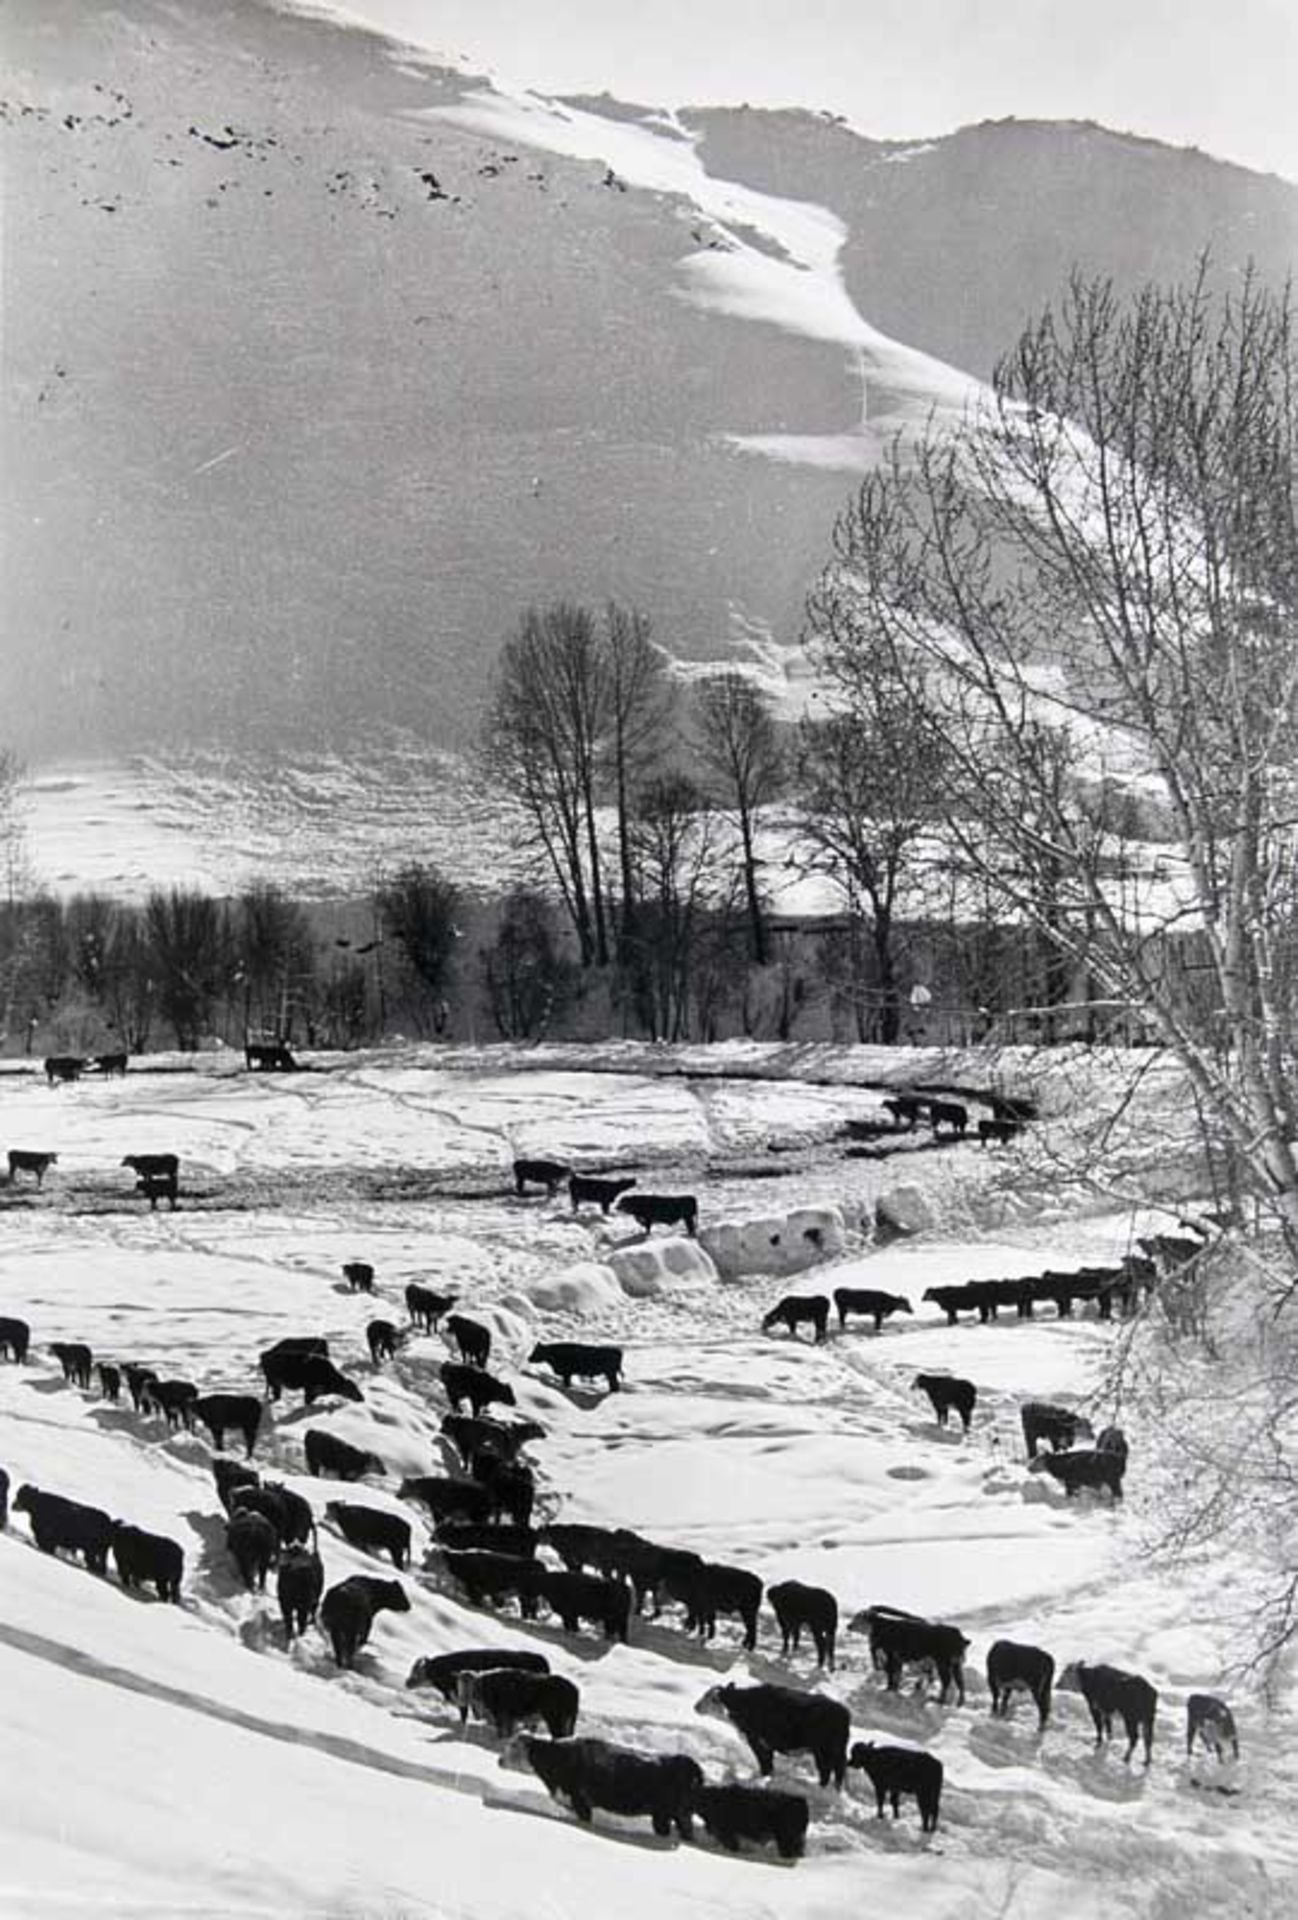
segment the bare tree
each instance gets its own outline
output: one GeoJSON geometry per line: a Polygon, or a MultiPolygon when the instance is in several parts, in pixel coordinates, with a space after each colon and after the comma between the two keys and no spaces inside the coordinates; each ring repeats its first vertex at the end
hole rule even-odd
{"type": "Polygon", "coordinates": [[[543,1035],[550,1022],[562,1013],[573,993],[575,965],[560,949],[548,900],[533,890],[514,889],[505,899],[496,940],[480,954],[483,979],[494,1022],[501,1035],[509,1039],[525,1039],[543,1035]]]}
{"type": "Polygon", "coordinates": [[[700,940],[715,909],[723,881],[721,844],[716,820],[701,789],[684,775],[667,775],[653,782],[639,794],[631,835],[640,906],[633,945],[632,966],[642,1016],[653,1038],[675,1040],[687,1037],[694,969],[700,940]]]}
{"type": "Polygon", "coordinates": [[[779,729],[767,697],[744,675],[732,670],[703,680],[698,691],[694,730],[695,750],[709,780],[714,803],[734,817],[740,840],[743,880],[753,959],[758,967],[766,966],[769,954],[759,882],[755,835],[760,812],[778,797],[785,779],[785,760],[779,729]]]}
{"type": "Polygon", "coordinates": [[[1295,521],[1294,359],[1290,301],[1247,278],[1228,299],[1211,296],[1204,271],[1193,284],[1120,302],[1107,283],[1074,281],[1059,309],[1041,315],[998,371],[991,401],[956,434],[931,430],[866,479],[837,529],[831,579],[848,659],[886,651],[910,695],[916,739],[937,737],[946,756],[945,833],[1010,914],[1039,929],[1071,966],[1087,969],[1102,992],[1138,1009],[1180,1059],[1206,1114],[1238,1160],[1246,1187],[1283,1228],[1291,1263],[1298,1254],[1298,1168],[1292,1143],[1293,1013],[1283,952],[1292,950],[1298,779],[1298,525],[1295,521]],[[1178,844],[1162,889],[1148,869],[1123,878],[1125,826],[1103,798],[1105,781],[1156,794],[1178,844]],[[1212,996],[1187,997],[1168,955],[1187,932],[1200,949],[1212,996]]]}
{"type": "Polygon", "coordinates": [[[388,934],[397,942],[426,1007],[431,1007],[434,1026],[445,1021],[444,1001],[454,967],[458,930],[456,922],[461,903],[458,888],[433,866],[411,862],[378,884],[375,897],[378,913],[388,934]]]}
{"type": "Polygon", "coordinates": [[[609,955],[606,903],[596,812],[596,799],[609,716],[610,696],[607,660],[598,644],[593,621],[587,610],[561,602],[543,612],[531,608],[502,652],[484,734],[485,755],[491,775],[520,803],[538,845],[553,874],[577,934],[583,965],[606,965],[609,955]]]}
{"type": "MultiPolygon", "coordinates": [[[[940,810],[945,756],[939,731],[915,724],[915,675],[899,676],[890,651],[861,623],[859,593],[845,569],[830,569],[808,602],[808,645],[827,689],[823,715],[802,721],[797,740],[797,780],[803,829],[813,854],[811,864],[829,877],[842,896],[850,921],[861,922],[873,961],[873,988],[879,1011],[875,1039],[894,1044],[900,1029],[897,934],[903,887],[912,888],[911,912],[927,866],[924,840],[940,810]]],[[[862,943],[849,939],[843,951],[850,953],[862,943]]]]}
{"type": "Polygon", "coordinates": [[[294,1010],[306,1000],[305,990],[313,973],[313,944],[305,912],[272,883],[258,882],[241,893],[235,901],[233,923],[235,977],[242,989],[244,1029],[272,1030],[277,1038],[290,1040],[294,1010]]]}
{"type": "Polygon", "coordinates": [[[646,615],[610,602],[605,613],[604,642],[608,687],[608,726],[606,779],[611,787],[616,812],[621,891],[618,951],[625,964],[633,931],[636,904],[635,873],[631,842],[632,797],[648,777],[652,765],[662,752],[674,702],[663,653],[650,639],[650,623],[646,615]]]}
{"type": "Polygon", "coordinates": [[[228,986],[231,948],[228,915],[220,903],[197,891],[176,888],[150,893],[145,908],[145,931],[152,979],[156,980],[158,1009],[174,1030],[178,1049],[195,1052],[211,1027],[215,1010],[228,986]]]}

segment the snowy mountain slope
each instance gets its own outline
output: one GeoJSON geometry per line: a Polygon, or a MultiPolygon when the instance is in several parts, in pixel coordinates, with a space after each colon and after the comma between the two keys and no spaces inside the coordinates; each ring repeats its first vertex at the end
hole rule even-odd
{"type": "Polygon", "coordinates": [[[383,722],[456,744],[471,726],[498,643],[531,601],[620,597],[650,612],[660,639],[688,660],[792,638],[862,444],[862,406],[879,429],[933,399],[947,406],[1008,339],[1065,252],[1102,267],[1166,230],[1160,271],[1215,241],[1230,272],[1247,244],[1270,273],[1291,265],[1293,190],[1159,148],[1074,129],[981,129],[915,149],[884,148],[809,115],[666,116],[609,102],[554,103],[489,92],[475,76],[335,20],[240,0],[135,0],[108,11],[85,0],[19,0],[0,26],[9,77],[0,111],[6,177],[4,430],[9,451],[0,678],[6,737],[31,755],[190,741],[313,750],[357,743],[383,722]]]}
{"type": "MultiPolygon", "coordinates": [[[[503,1057],[414,1051],[390,1071],[369,1059],[273,1084],[217,1071],[131,1074],[126,1082],[52,1090],[21,1073],[0,1076],[0,1135],[60,1150],[45,1190],[0,1192],[0,1304],[33,1324],[32,1363],[0,1366],[0,1461],[13,1475],[93,1501],[185,1543],[186,1605],[172,1609],[35,1552],[21,1514],[1,1537],[0,1632],[8,1731],[1,1904],[73,1914],[106,1873],[121,1911],[521,1915],[617,1898],[618,1911],[825,1916],[859,1906],[941,1920],[978,1913],[1167,1916],[1191,1899],[1276,1917],[1293,1907],[1292,1704],[1235,1692],[1245,1747],[1240,1770],[1183,1761],[1178,1742],[1184,1693],[1217,1685],[1236,1640],[1248,1569],[1192,1564],[1173,1577],[1140,1557],[1159,1494],[1137,1429],[1125,1509],[1063,1499],[1024,1470],[1015,1408],[1031,1392],[1112,1409],[1103,1383],[1114,1335],[1090,1320],[947,1329],[919,1297],[939,1278],[1113,1258],[1142,1226],[1127,1212],[848,1254],[798,1278],[799,1293],[848,1282],[907,1291],[916,1318],[813,1346],[756,1331],[783,1281],[686,1281],[582,1315],[540,1313],[530,1287],[629,1238],[629,1226],[538,1201],[363,1201],[340,1178],[356,1159],[458,1163],[490,1188],[520,1146],[623,1164],[674,1152],[676,1185],[700,1157],[778,1128],[811,1152],[787,1194],[864,1201],[881,1169],[836,1158],[823,1133],[830,1101],[865,1112],[875,1096],[801,1086],[502,1071],[503,1057]],[[389,1368],[371,1369],[360,1333],[375,1311],[402,1320],[401,1287],[414,1274],[452,1280],[497,1329],[501,1370],[549,1436],[532,1447],[547,1513],[626,1524],[777,1576],[826,1582],[849,1612],[877,1600],[958,1620],[973,1641],[963,1710],[882,1693],[858,1638],[842,1633],[838,1672],[817,1681],[805,1656],[793,1674],[848,1701],[857,1735],[932,1746],[948,1769],[942,1826],[923,1842],[913,1813],[881,1826],[856,1775],[843,1795],[815,1788],[799,1761],[776,1768],[813,1803],[810,1856],[795,1868],[649,1840],[645,1826],[600,1815],[585,1833],[524,1773],[499,1765],[494,1742],[403,1682],[414,1658],[463,1644],[536,1645],[583,1688],[583,1728],[659,1752],[685,1747],[715,1776],[753,1774],[746,1748],[692,1705],[717,1675],[788,1678],[769,1615],[747,1660],[728,1620],[705,1652],[665,1616],[635,1624],[627,1648],[466,1607],[422,1556],[428,1530],[394,1494],[399,1474],[440,1470],[440,1339],[416,1335],[389,1368]],[[207,1387],[251,1390],[260,1347],[306,1329],[327,1333],[335,1359],[363,1384],[364,1405],[280,1403],[267,1417],[256,1461],[313,1500],[356,1497],[414,1519],[409,1615],[383,1614],[354,1674],[340,1675],[314,1632],[285,1654],[272,1600],[240,1591],[227,1561],[205,1443],[63,1385],[46,1350],[51,1338],[85,1338],[102,1357],[150,1359],[207,1387]],[[1001,1634],[1148,1672],[1164,1696],[1150,1771],[1093,1755],[1081,1700],[1062,1693],[1042,1738],[1022,1706],[1005,1726],[991,1722],[979,1673],[987,1644],[1001,1634]],[[566,1396],[525,1358],[532,1339],[570,1333],[626,1345],[626,1391],[566,1396]],[[302,1471],[301,1436],[320,1424],[378,1452],[389,1470],[357,1487],[313,1482],[302,1471]],[[120,1156],[168,1140],[185,1154],[182,1206],[150,1216],[129,1194],[120,1156]],[[969,1440],[938,1432],[909,1381],[936,1365],[978,1380],[980,1411],[969,1440]],[[339,1264],[363,1253],[379,1270],[375,1301],[344,1291],[339,1264]]],[[[998,1177],[972,1147],[906,1171],[944,1191],[998,1177]]],[[[752,1211],[752,1191],[725,1179],[700,1185],[705,1220],[752,1211]]],[[[321,1524],[329,1579],[380,1567],[321,1524]]]]}

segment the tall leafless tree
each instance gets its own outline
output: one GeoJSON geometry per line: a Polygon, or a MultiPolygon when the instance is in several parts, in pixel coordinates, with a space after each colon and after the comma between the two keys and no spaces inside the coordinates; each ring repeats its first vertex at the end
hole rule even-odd
{"type": "Polygon", "coordinates": [[[612,602],[606,607],[603,643],[608,689],[608,729],[605,778],[611,790],[616,813],[621,893],[618,944],[619,959],[626,964],[633,933],[636,903],[636,884],[631,842],[632,799],[662,754],[675,701],[662,650],[652,642],[648,616],[612,602]]]}
{"type": "Polygon", "coordinates": [[[867,478],[837,528],[829,588],[842,612],[839,644],[848,662],[886,652],[910,694],[915,738],[936,737],[946,758],[944,833],[1009,914],[1039,929],[1070,965],[1087,969],[1101,991],[1137,1009],[1176,1053],[1211,1124],[1238,1160],[1245,1186],[1284,1232],[1291,1267],[1298,1258],[1298,1172],[1290,1091],[1298,1069],[1291,988],[1298,802],[1298,545],[1294,338],[1289,299],[1247,277],[1228,298],[1211,294],[1205,269],[1192,284],[1120,300],[1108,283],[1075,279],[1061,304],[1034,322],[998,370],[991,400],[957,432],[932,427],[867,478]],[[1112,806],[1096,801],[1107,783],[1155,792],[1178,843],[1167,886],[1136,870],[1112,806]],[[1215,991],[1186,996],[1168,949],[1189,930],[1215,991]]]}
{"type": "Polygon", "coordinates": [[[769,952],[758,872],[756,834],[761,811],[779,796],[785,781],[785,757],[779,728],[768,699],[749,677],[734,670],[705,678],[699,686],[694,717],[694,744],[716,805],[734,818],[740,841],[743,881],[753,960],[761,968],[767,964],[769,952]]]}
{"type": "Polygon", "coordinates": [[[609,666],[588,610],[561,602],[543,611],[530,609],[502,652],[484,732],[485,759],[494,778],[519,804],[564,900],[578,939],[583,965],[608,963],[608,923],[596,804],[610,711],[609,666]]]}

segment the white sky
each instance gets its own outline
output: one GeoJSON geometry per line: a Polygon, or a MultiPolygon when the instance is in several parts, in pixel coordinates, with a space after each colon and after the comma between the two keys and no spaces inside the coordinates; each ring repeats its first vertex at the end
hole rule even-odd
{"type": "Polygon", "coordinates": [[[401,37],[491,68],[500,78],[548,92],[603,91],[663,106],[748,101],[756,105],[801,105],[843,113],[865,133],[892,138],[932,136],[973,121],[995,117],[1088,118],[1298,180],[1298,0],[652,0],[383,0],[352,0],[344,10],[401,37]]]}

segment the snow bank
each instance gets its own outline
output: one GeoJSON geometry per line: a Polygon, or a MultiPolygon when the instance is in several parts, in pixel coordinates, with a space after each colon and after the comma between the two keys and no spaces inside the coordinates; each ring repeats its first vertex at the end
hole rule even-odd
{"type": "Polygon", "coordinates": [[[932,1201],[917,1185],[906,1184],[887,1189],[875,1202],[875,1222],[876,1236],[881,1241],[916,1234],[936,1224],[932,1201]]]}
{"type": "Polygon", "coordinates": [[[657,1243],[624,1248],[609,1255],[609,1266],[625,1294],[634,1298],[654,1297],[671,1285],[679,1283],[717,1281],[717,1268],[708,1252],[695,1241],[684,1238],[670,1238],[657,1243]]]}
{"type": "Polygon", "coordinates": [[[577,1318],[598,1317],[617,1307],[623,1297],[618,1277],[609,1265],[589,1261],[576,1263],[554,1274],[529,1282],[524,1289],[525,1296],[534,1307],[545,1313],[560,1313],[577,1318]]]}
{"type": "Polygon", "coordinates": [[[781,1275],[796,1273],[843,1253],[846,1247],[846,1225],[841,1208],[833,1206],[797,1208],[785,1214],[764,1216],[740,1222],[719,1222],[703,1229],[698,1238],[723,1278],[731,1279],[750,1274],[781,1275]]]}

